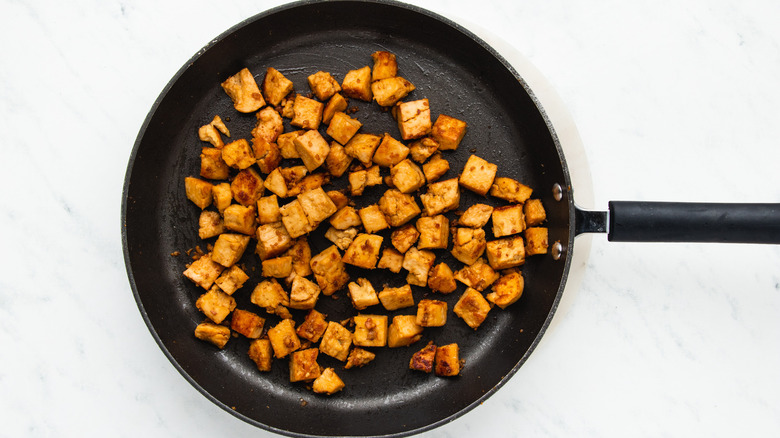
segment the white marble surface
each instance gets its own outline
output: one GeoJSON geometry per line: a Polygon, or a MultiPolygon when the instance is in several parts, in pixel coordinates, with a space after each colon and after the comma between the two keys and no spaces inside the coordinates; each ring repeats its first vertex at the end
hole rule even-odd
{"type": "MultiPolygon", "coordinates": [[[[0,416],[3,436],[272,436],[238,420],[210,403],[174,370],[152,339],[137,310],[125,274],[120,237],[120,207],[123,178],[131,148],[146,113],[171,76],[208,41],[232,25],[280,2],[274,1],[179,2],[78,0],[74,2],[1,0],[0,5],[0,125],[4,134],[0,163],[3,255],[0,265],[0,416]]],[[[780,420],[780,246],[745,245],[614,244],[597,235],[579,288],[567,292],[554,324],[528,362],[502,390],[465,416],[425,435],[432,437],[512,436],[535,437],[779,436],[780,420]]],[[[780,3],[769,0],[725,1],[517,1],[483,2],[438,0],[414,3],[462,17],[493,32],[535,65],[558,93],[580,133],[591,166],[594,207],[604,209],[611,199],[780,202],[780,84],[780,3]]]]}

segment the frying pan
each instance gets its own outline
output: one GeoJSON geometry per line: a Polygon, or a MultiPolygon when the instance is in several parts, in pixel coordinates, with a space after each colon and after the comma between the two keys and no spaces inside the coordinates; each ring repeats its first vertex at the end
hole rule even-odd
{"type": "MultiPolygon", "coordinates": [[[[290,436],[404,436],[435,428],[469,411],[499,389],[526,361],[548,326],[566,283],[574,249],[575,235],[607,231],[609,240],[636,241],[780,242],[780,207],[776,204],[703,204],[611,202],[608,211],[587,211],[577,208],[565,158],[553,128],[527,84],[497,52],[467,30],[442,17],[416,7],[385,1],[298,2],[264,12],[228,30],[193,57],[172,79],[156,101],[139,132],[128,166],[122,201],[122,235],[128,275],[140,312],[159,346],[179,372],[207,398],[236,417],[267,430],[290,436]],[[429,98],[433,117],[444,113],[468,121],[469,131],[457,151],[446,155],[452,170],[442,178],[455,177],[472,152],[499,166],[498,175],[514,178],[534,188],[547,210],[551,252],[545,256],[530,257],[522,269],[527,285],[522,299],[503,311],[496,307],[476,332],[452,314],[445,328],[427,328],[421,341],[408,348],[377,350],[377,360],[364,368],[342,371],[343,364],[321,354],[319,365],[335,368],[348,387],[330,398],[316,395],[303,385],[288,383],[286,360],[275,360],[271,373],[260,373],[247,355],[248,340],[233,337],[222,351],[194,338],[191,331],[204,318],[193,304],[202,291],[181,276],[188,259],[184,251],[206,243],[197,238],[197,220],[200,210],[187,200],[183,188],[184,177],[198,174],[200,143],[196,129],[218,114],[225,118],[235,138],[248,137],[255,116],[236,113],[219,83],[245,66],[259,76],[268,67],[276,67],[295,83],[296,91],[307,93],[306,76],[319,70],[330,71],[340,80],[346,71],[371,64],[370,54],[379,49],[396,53],[401,74],[418,87],[408,98],[429,98]],[[457,341],[466,364],[457,378],[440,378],[407,370],[410,355],[430,340],[439,345],[457,341]]],[[[393,119],[370,104],[351,100],[365,132],[398,134],[393,119]]],[[[330,298],[322,297],[316,307],[332,321],[355,315],[343,291],[330,298]]],[[[254,278],[235,296],[239,308],[258,311],[249,301],[249,292],[259,277],[259,261],[249,248],[241,262],[254,278]]],[[[351,278],[368,277],[376,287],[405,285],[404,275],[348,267],[351,278]]],[[[308,238],[314,255],[331,245],[319,229],[308,238]]],[[[463,190],[460,206],[496,201],[463,190]]],[[[375,187],[355,201],[361,206],[376,202],[383,190],[375,187]]],[[[455,268],[462,266],[445,251],[439,251],[436,258],[455,268]]],[[[451,309],[464,289],[461,285],[454,294],[434,296],[447,301],[451,309]]],[[[429,295],[423,288],[414,288],[415,302],[429,295]]],[[[411,313],[407,308],[387,315],[411,313]]],[[[265,315],[269,326],[278,320],[265,315]]],[[[304,313],[293,311],[297,322],[304,313]]],[[[338,181],[327,188],[342,188],[338,181]]]]}

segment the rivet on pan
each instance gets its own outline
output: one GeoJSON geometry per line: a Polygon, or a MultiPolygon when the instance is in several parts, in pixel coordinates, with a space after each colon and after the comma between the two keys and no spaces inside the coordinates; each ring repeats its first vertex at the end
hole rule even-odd
{"type": "Polygon", "coordinates": [[[554,260],[559,260],[561,257],[564,251],[563,246],[560,242],[555,242],[552,246],[552,255],[554,260]]]}
{"type": "Polygon", "coordinates": [[[557,183],[553,185],[553,195],[555,200],[557,201],[561,201],[563,197],[563,190],[561,186],[557,183]]]}

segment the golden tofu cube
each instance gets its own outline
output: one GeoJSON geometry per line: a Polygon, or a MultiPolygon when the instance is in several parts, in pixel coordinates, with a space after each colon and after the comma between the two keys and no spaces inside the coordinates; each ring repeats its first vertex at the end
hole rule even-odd
{"type": "Polygon", "coordinates": [[[354,207],[347,205],[340,209],[329,218],[329,222],[336,230],[345,230],[347,229],[361,226],[362,222],[358,213],[354,207]]]}
{"type": "Polygon", "coordinates": [[[435,374],[438,376],[458,376],[460,369],[459,346],[455,343],[445,345],[437,348],[435,358],[435,374]]]}
{"type": "Polygon", "coordinates": [[[240,289],[249,278],[249,276],[238,266],[233,264],[233,266],[223,271],[221,275],[215,280],[215,283],[221,290],[231,296],[236,290],[240,289]]]}
{"type": "Polygon", "coordinates": [[[342,390],[345,386],[345,384],[332,368],[325,368],[322,372],[319,377],[316,378],[312,384],[312,390],[316,393],[331,395],[342,390]]]}
{"type": "Polygon", "coordinates": [[[263,83],[263,93],[268,103],[275,106],[279,105],[284,98],[293,90],[294,86],[293,82],[285,77],[284,75],[274,68],[271,67],[267,68],[265,77],[263,83]]]}
{"type": "Polygon", "coordinates": [[[256,171],[252,168],[248,168],[239,172],[235,177],[231,183],[231,191],[234,199],[240,204],[248,207],[255,206],[258,199],[263,196],[264,188],[264,181],[256,171]]]}
{"type": "Polygon", "coordinates": [[[216,324],[220,324],[236,307],[236,302],[233,297],[223,292],[217,286],[210,289],[196,300],[196,307],[216,324]]]}
{"type": "Polygon", "coordinates": [[[362,347],[384,347],[387,342],[387,327],[388,325],[387,316],[383,315],[365,315],[359,314],[353,318],[355,325],[355,330],[353,334],[353,344],[362,347]]]}
{"type": "Polygon", "coordinates": [[[261,197],[257,202],[257,219],[260,224],[267,224],[281,221],[281,214],[279,210],[278,198],[277,195],[269,195],[271,196],[261,197]]]}
{"type": "Polygon", "coordinates": [[[420,235],[415,226],[411,224],[409,224],[395,230],[391,234],[391,244],[401,253],[406,253],[417,241],[420,235]]]}
{"type": "Polygon", "coordinates": [[[316,361],[319,351],[317,348],[309,348],[307,349],[293,352],[290,359],[289,370],[290,368],[290,382],[309,381],[316,379],[320,376],[320,366],[316,361]]]}
{"type": "Polygon", "coordinates": [[[307,77],[307,79],[310,87],[319,100],[324,101],[329,99],[341,90],[339,83],[338,83],[329,72],[319,71],[307,77]]]}
{"type": "Polygon", "coordinates": [[[346,111],[348,107],[348,103],[346,99],[340,94],[336,93],[329,99],[324,108],[322,122],[325,123],[330,123],[333,116],[336,112],[342,112],[346,111]]]}
{"type": "Polygon", "coordinates": [[[401,347],[410,345],[417,341],[422,337],[423,327],[417,324],[415,315],[396,315],[393,319],[388,329],[388,333],[387,346],[391,348],[401,347]]]}
{"type": "Polygon", "coordinates": [[[410,146],[410,154],[413,160],[419,163],[423,163],[439,149],[439,144],[433,139],[429,137],[425,137],[415,141],[410,146]]]}
{"type": "Polygon", "coordinates": [[[338,211],[336,206],[330,198],[321,187],[318,187],[301,193],[297,198],[310,224],[312,229],[316,228],[319,224],[338,211]]]}
{"type": "Polygon", "coordinates": [[[249,243],[250,237],[245,235],[222,233],[217,239],[214,245],[211,255],[212,260],[228,268],[232,266],[239,261],[249,243]]]}
{"type": "MultiPolygon", "coordinates": [[[[215,148],[220,149],[224,146],[224,142],[222,139],[218,129],[211,123],[209,123],[200,127],[198,130],[199,140],[211,143],[215,148]]],[[[220,116],[215,116],[216,119],[220,116]]]]}
{"type": "Polygon", "coordinates": [[[482,295],[479,291],[469,287],[464,293],[456,304],[453,309],[454,313],[465,321],[467,325],[476,330],[484,321],[487,317],[487,315],[491,308],[490,304],[482,295]]]}
{"type": "Polygon", "coordinates": [[[316,304],[318,298],[321,291],[320,287],[315,283],[303,277],[295,275],[292,281],[291,291],[289,296],[290,300],[289,307],[295,309],[313,309],[316,304]]]}
{"type": "Polygon", "coordinates": [[[433,291],[447,294],[456,290],[457,286],[454,276],[454,273],[446,263],[442,262],[433,267],[429,272],[428,283],[428,287],[433,291]]]}
{"type": "Polygon", "coordinates": [[[199,229],[198,234],[201,239],[207,239],[218,235],[224,232],[225,227],[221,217],[218,212],[203,210],[199,217],[199,229]]]}
{"type": "Polygon", "coordinates": [[[459,270],[455,274],[455,279],[472,288],[480,292],[484,290],[492,284],[499,278],[499,274],[490,267],[483,259],[480,259],[471,265],[466,266],[459,270]]]}
{"type": "Polygon", "coordinates": [[[254,208],[245,206],[238,204],[233,204],[224,209],[223,216],[224,225],[226,229],[248,235],[254,234],[256,230],[256,216],[254,208]]]}
{"type": "Polygon", "coordinates": [[[273,354],[271,344],[268,339],[255,339],[250,344],[248,355],[255,363],[259,371],[267,372],[271,371],[272,356],[273,354]]]}
{"type": "Polygon", "coordinates": [[[492,214],[492,227],[494,238],[502,237],[522,232],[525,228],[525,221],[523,211],[523,205],[519,204],[514,204],[495,208],[492,214]]]}
{"type": "Polygon", "coordinates": [[[328,324],[324,315],[316,310],[312,309],[308,313],[303,323],[298,328],[296,332],[299,337],[314,343],[318,342],[327,328],[328,324]]]}
{"type": "Polygon", "coordinates": [[[432,372],[434,364],[437,347],[431,341],[419,351],[415,352],[410,360],[409,368],[413,370],[422,371],[426,373],[432,372]]]}
{"type": "Polygon", "coordinates": [[[277,308],[289,305],[289,298],[287,294],[278,282],[274,279],[264,280],[257,285],[250,296],[250,301],[254,304],[264,309],[269,313],[274,313],[277,308]]]}
{"type": "Polygon", "coordinates": [[[358,213],[366,232],[371,234],[389,228],[390,226],[386,219],[384,214],[376,204],[373,204],[358,210],[358,213]]]}
{"type": "Polygon", "coordinates": [[[292,238],[281,221],[273,224],[264,224],[258,227],[255,234],[258,241],[256,251],[261,260],[264,260],[275,257],[283,253],[291,247],[294,243],[292,238]]]}
{"type": "Polygon", "coordinates": [[[486,249],[486,253],[490,266],[495,270],[500,270],[512,268],[524,264],[525,260],[525,247],[521,236],[512,236],[487,242],[486,249]]]}
{"type": "Polygon", "coordinates": [[[331,226],[325,233],[324,237],[334,243],[337,247],[343,251],[347,249],[351,244],[354,240],[358,233],[358,228],[348,228],[344,230],[339,230],[331,226]]]}
{"type": "Polygon", "coordinates": [[[329,296],[345,286],[349,280],[349,276],[347,272],[337,247],[333,245],[324,250],[317,255],[311,258],[310,264],[316,280],[320,287],[323,294],[329,296]]]}
{"type": "Polygon", "coordinates": [[[423,164],[423,172],[426,179],[429,183],[437,180],[440,178],[449,170],[450,166],[448,161],[442,157],[440,153],[436,153],[427,163],[423,164]]]}
{"type": "Polygon", "coordinates": [[[326,140],[314,129],[312,129],[294,139],[294,143],[297,151],[308,171],[312,171],[324,163],[329,153],[330,148],[326,140]]]}
{"type": "Polygon", "coordinates": [[[252,140],[252,146],[257,165],[262,173],[267,174],[271,172],[278,167],[281,162],[282,158],[279,147],[276,143],[271,143],[264,139],[259,137],[254,137],[252,140]]]}
{"type": "Polygon", "coordinates": [[[230,338],[231,334],[230,328],[225,326],[208,322],[203,322],[196,327],[194,333],[196,338],[209,342],[221,349],[224,347],[230,338]]]}
{"type": "Polygon", "coordinates": [[[456,229],[453,238],[453,247],[451,252],[456,259],[467,265],[471,265],[478,261],[484,252],[486,247],[486,238],[485,232],[482,228],[475,229],[462,227],[456,229]]]}
{"type": "Polygon", "coordinates": [[[490,195],[510,202],[522,204],[529,199],[532,193],[532,189],[511,178],[501,177],[496,177],[490,189],[490,195]]]}
{"type": "Polygon", "coordinates": [[[301,95],[296,95],[294,101],[293,112],[294,114],[290,124],[308,130],[317,130],[321,122],[324,104],[316,100],[305,97],[301,95]]]}
{"type": "Polygon", "coordinates": [[[440,327],[446,325],[447,315],[447,303],[443,301],[424,299],[419,302],[416,317],[416,323],[423,327],[440,327]]]}
{"type": "Polygon", "coordinates": [[[414,199],[413,195],[405,194],[396,189],[388,189],[379,200],[379,208],[386,218],[390,226],[395,227],[402,226],[420,214],[421,210],[414,199]]]}
{"type": "Polygon", "coordinates": [[[435,215],[458,208],[460,199],[460,193],[458,185],[458,179],[453,178],[447,180],[435,182],[428,185],[427,193],[420,195],[420,199],[423,205],[425,215],[430,216],[435,215]]]}
{"type": "Polygon", "coordinates": [[[366,169],[349,172],[348,179],[351,195],[356,196],[362,195],[365,188],[372,186],[381,184],[382,180],[379,167],[377,164],[366,169]]]}
{"type": "Polygon", "coordinates": [[[546,254],[548,250],[548,229],[543,227],[532,227],[525,230],[525,241],[526,245],[525,250],[526,255],[531,256],[541,254],[546,254]]]}
{"type": "Polygon", "coordinates": [[[300,157],[295,146],[294,140],[300,135],[306,132],[305,130],[297,130],[286,133],[283,133],[278,136],[277,140],[277,144],[282,158],[287,159],[291,159],[300,158],[300,157]]]}
{"type": "Polygon", "coordinates": [[[299,200],[297,199],[279,208],[282,218],[282,222],[290,237],[294,239],[304,235],[311,231],[313,229],[299,200]]]}
{"type": "Polygon", "coordinates": [[[281,114],[283,118],[292,119],[295,115],[294,111],[294,107],[295,97],[298,95],[293,91],[281,101],[279,106],[280,110],[280,114],[281,114]]]}
{"type": "Polygon", "coordinates": [[[348,287],[349,295],[353,305],[358,310],[362,310],[370,306],[376,305],[380,303],[379,299],[375,290],[369,281],[364,278],[360,278],[355,282],[349,282],[348,287]]]}
{"type": "Polygon", "coordinates": [[[305,180],[313,175],[307,175],[308,169],[304,166],[291,166],[293,167],[279,168],[280,172],[287,187],[287,197],[296,196],[301,193],[301,192],[318,186],[325,182],[324,178],[321,182],[316,181],[310,182],[305,180]]]}
{"type": "Polygon", "coordinates": [[[380,248],[383,240],[382,236],[370,234],[360,233],[354,240],[347,250],[342,258],[342,262],[366,269],[374,269],[378,260],[380,248]]]}
{"type": "Polygon", "coordinates": [[[368,65],[359,69],[349,71],[345,76],[342,82],[342,91],[345,96],[358,99],[369,102],[372,100],[371,83],[371,69],[368,65]]]}
{"type": "Polygon", "coordinates": [[[232,100],[236,110],[243,113],[250,113],[256,111],[266,104],[253,76],[247,68],[244,68],[236,74],[230,77],[220,85],[232,100]]]}
{"type": "Polygon", "coordinates": [[[417,228],[420,233],[419,241],[417,247],[420,249],[446,249],[448,245],[449,229],[449,220],[443,215],[438,215],[434,216],[428,216],[419,218],[416,224],[417,228]]]}
{"type": "Polygon", "coordinates": [[[327,195],[332,201],[338,210],[346,206],[350,203],[350,199],[341,191],[335,190],[331,190],[326,192],[327,195]]]}
{"type": "Polygon", "coordinates": [[[426,181],[424,174],[420,168],[410,160],[408,158],[403,160],[390,169],[393,186],[403,193],[410,193],[415,191],[424,185],[426,181]]]}
{"type": "Polygon", "coordinates": [[[526,225],[529,227],[535,227],[543,223],[546,219],[546,213],[541,201],[542,200],[536,199],[528,199],[523,205],[523,210],[525,218],[526,225]]]}
{"type": "Polygon", "coordinates": [[[493,211],[493,207],[485,204],[478,204],[480,203],[471,205],[461,216],[458,221],[458,224],[465,227],[476,228],[481,228],[485,226],[491,217],[493,211]]]}
{"type": "Polygon", "coordinates": [[[325,161],[325,164],[330,174],[335,177],[341,177],[347,170],[352,162],[353,157],[347,155],[343,146],[336,141],[330,143],[330,149],[325,161]]]}
{"type": "Polygon", "coordinates": [[[395,273],[399,273],[402,268],[403,258],[404,256],[400,252],[393,248],[384,248],[380,259],[377,265],[378,268],[387,269],[395,273]]]}
{"type": "Polygon", "coordinates": [[[210,254],[206,254],[201,257],[190,265],[183,273],[184,276],[196,284],[204,289],[209,290],[225,268],[217,262],[213,261],[210,254]]]}
{"type": "Polygon", "coordinates": [[[433,252],[426,250],[422,250],[412,247],[404,254],[403,268],[409,272],[406,280],[410,284],[425,287],[427,283],[429,271],[433,265],[436,257],[433,252]]]}
{"type": "Polygon", "coordinates": [[[373,162],[379,166],[390,167],[396,165],[407,157],[410,151],[408,147],[385,132],[379,145],[375,151],[373,157],[373,162]]]}
{"type": "Polygon", "coordinates": [[[231,316],[231,329],[244,336],[251,339],[258,339],[262,333],[265,322],[265,319],[251,312],[240,309],[235,309],[231,316]]]}
{"type": "Polygon", "coordinates": [[[192,177],[185,177],[185,190],[187,198],[203,210],[210,205],[212,201],[212,189],[213,185],[211,183],[192,177]]]}
{"type": "Polygon", "coordinates": [[[265,277],[282,278],[286,278],[290,276],[292,272],[292,257],[288,256],[280,256],[275,258],[269,259],[262,261],[262,275],[265,277]]]}
{"type": "Polygon", "coordinates": [[[209,179],[223,180],[229,178],[229,167],[226,162],[222,159],[222,150],[215,148],[207,147],[203,147],[200,156],[201,160],[200,175],[201,177],[209,179]]]}
{"type": "Polygon", "coordinates": [[[396,77],[398,68],[396,58],[393,53],[386,51],[377,51],[372,54],[372,59],[374,62],[371,79],[374,81],[387,78],[396,77]]]}
{"type": "Polygon", "coordinates": [[[274,143],[277,139],[279,135],[283,133],[284,129],[283,119],[279,113],[272,107],[268,106],[257,112],[256,116],[257,122],[251,132],[253,137],[262,139],[269,143],[274,143]]]}
{"type": "Polygon", "coordinates": [[[342,325],[336,322],[330,321],[326,330],[322,337],[319,348],[320,352],[324,353],[341,361],[345,361],[348,356],[350,347],[352,344],[352,333],[342,325]]]}
{"type": "Polygon", "coordinates": [[[394,105],[400,100],[408,95],[411,91],[415,90],[415,86],[411,82],[399,76],[376,80],[371,84],[371,88],[374,100],[381,106],[386,107],[390,107],[394,105]]]}
{"type": "Polygon", "coordinates": [[[497,165],[491,163],[475,155],[471,155],[466,163],[459,179],[459,184],[464,187],[480,195],[486,195],[490,189],[495,177],[497,170],[497,165]]]}
{"type": "MultiPolygon", "coordinates": [[[[278,167],[268,174],[264,182],[264,187],[273,193],[280,198],[286,198],[288,195],[288,189],[287,182],[281,168],[278,167]]],[[[304,169],[305,171],[305,167],[301,166],[304,169]]]]}
{"type": "Polygon", "coordinates": [[[284,319],[273,327],[268,330],[267,334],[274,352],[274,356],[277,358],[282,358],[297,350],[301,347],[301,343],[295,331],[294,322],[292,319],[284,319]]]}
{"type": "Polygon", "coordinates": [[[411,288],[408,284],[397,288],[386,287],[377,295],[381,303],[386,310],[391,311],[403,308],[414,306],[414,301],[411,288]]]}
{"type": "Polygon", "coordinates": [[[463,138],[467,129],[467,123],[458,119],[442,114],[440,114],[431,129],[431,137],[439,143],[439,150],[456,150],[463,138]]]}
{"type": "Polygon", "coordinates": [[[359,133],[356,134],[344,145],[346,154],[357,159],[366,166],[371,166],[373,156],[375,152],[382,140],[382,137],[373,134],[359,133]]]}
{"type": "Polygon", "coordinates": [[[492,286],[492,292],[486,295],[487,300],[503,309],[517,301],[522,295],[524,287],[524,280],[520,272],[516,271],[512,271],[498,279],[492,286]]]}
{"type": "Polygon", "coordinates": [[[371,352],[355,346],[349,354],[347,361],[344,368],[349,369],[357,367],[362,367],[366,365],[372,361],[376,356],[375,354],[371,352]]]}
{"type": "Polygon", "coordinates": [[[291,247],[285,251],[283,255],[292,257],[292,269],[294,273],[303,277],[311,275],[312,273],[310,265],[311,255],[311,250],[307,240],[304,238],[296,239],[291,247]]]}
{"type": "Polygon", "coordinates": [[[327,173],[321,172],[317,172],[305,176],[305,177],[288,188],[287,196],[296,196],[302,193],[319,188],[330,181],[330,177],[327,173]]]}
{"type": "Polygon", "coordinates": [[[222,159],[228,166],[239,169],[245,169],[256,163],[256,160],[254,154],[248,141],[244,139],[240,139],[227,144],[223,147],[221,155],[222,159]]]}
{"type": "Polygon", "coordinates": [[[355,135],[362,125],[362,123],[342,112],[336,112],[332,117],[326,132],[329,136],[339,143],[343,145],[347,144],[351,138],[355,135]]]}
{"type": "Polygon", "coordinates": [[[218,210],[221,214],[232,202],[232,191],[229,183],[226,182],[215,185],[212,187],[213,201],[214,205],[218,210]]]}
{"type": "Polygon", "coordinates": [[[432,125],[430,115],[430,108],[428,98],[414,101],[398,103],[396,106],[397,110],[397,123],[403,140],[407,140],[420,138],[430,133],[432,125]]]}

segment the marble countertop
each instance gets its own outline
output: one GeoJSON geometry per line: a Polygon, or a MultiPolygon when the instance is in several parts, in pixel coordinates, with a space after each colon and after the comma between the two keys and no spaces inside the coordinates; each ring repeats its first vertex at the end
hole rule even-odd
{"type": "MultiPolygon", "coordinates": [[[[167,82],[192,55],[227,28],[281,1],[176,2],[79,0],[74,2],[1,0],[0,33],[4,54],[0,71],[0,125],[5,136],[0,164],[3,187],[0,221],[4,251],[0,268],[0,394],[0,416],[6,436],[273,436],[239,420],[212,404],[181,377],[158,348],[139,314],[126,276],[120,237],[120,206],[124,175],[132,146],[147,112],[167,82]]],[[[767,245],[653,244],[610,243],[600,234],[587,241],[592,247],[589,259],[576,269],[581,281],[566,292],[550,329],[526,364],[500,391],[463,417],[423,435],[433,437],[510,436],[537,437],[780,436],[780,247],[767,245]]],[[[594,193],[576,199],[585,207],[605,209],[609,200],[780,202],[780,26],[780,3],[768,0],[620,1],[498,1],[433,0],[411,2],[486,29],[541,72],[579,135],[587,157],[594,193]]]]}

